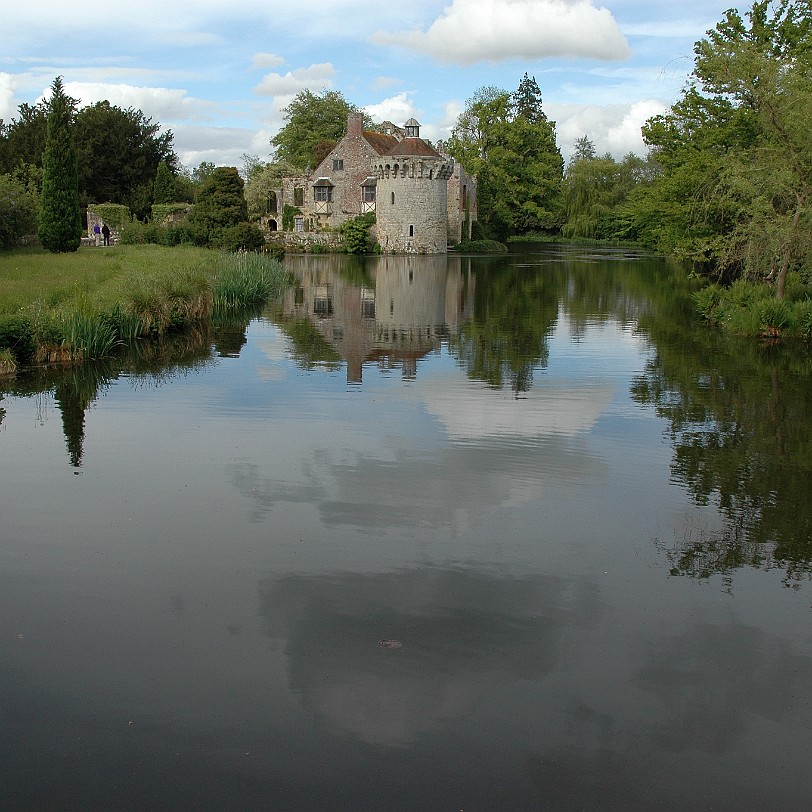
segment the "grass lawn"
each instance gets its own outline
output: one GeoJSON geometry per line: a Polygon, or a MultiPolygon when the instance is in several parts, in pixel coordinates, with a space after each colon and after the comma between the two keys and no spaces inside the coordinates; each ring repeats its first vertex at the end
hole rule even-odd
{"type": "Polygon", "coordinates": [[[152,245],[129,245],[105,247],[84,246],[74,253],[54,254],[41,248],[21,249],[0,253],[0,316],[13,314],[36,303],[49,310],[88,300],[101,310],[110,310],[122,299],[123,287],[128,280],[162,276],[176,272],[195,271],[211,278],[217,273],[219,252],[189,246],[167,247],[152,245]]]}

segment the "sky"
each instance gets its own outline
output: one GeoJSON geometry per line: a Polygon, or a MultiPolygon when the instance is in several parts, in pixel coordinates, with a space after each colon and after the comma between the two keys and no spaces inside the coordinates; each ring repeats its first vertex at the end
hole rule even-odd
{"type": "Polygon", "coordinates": [[[377,121],[389,120],[401,126],[411,116],[421,123],[421,135],[434,141],[447,138],[467,101],[483,86],[515,91],[525,72],[535,78],[542,92],[544,112],[556,123],[558,143],[566,160],[576,139],[587,134],[601,154],[607,151],[619,159],[628,153],[646,154],[639,127],[651,116],[664,112],[677,98],[693,66],[693,44],[733,6],[745,12],[750,5],[713,0],[547,0],[412,0],[389,7],[377,0],[145,0],[77,5],[58,0],[0,0],[0,117],[8,122],[17,116],[18,105],[46,98],[57,75],[81,107],[104,99],[122,108],[134,107],[174,134],[174,146],[182,164],[192,169],[204,161],[242,168],[246,155],[272,161],[271,139],[285,123],[284,108],[300,90],[337,90],[377,121]]]}

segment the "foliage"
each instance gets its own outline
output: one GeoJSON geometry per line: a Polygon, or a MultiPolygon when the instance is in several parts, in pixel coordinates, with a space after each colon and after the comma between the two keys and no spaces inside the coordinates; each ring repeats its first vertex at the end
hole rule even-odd
{"type": "Polygon", "coordinates": [[[534,231],[555,229],[560,221],[560,187],[563,170],[563,160],[556,144],[554,123],[548,120],[542,108],[541,93],[534,79],[525,74],[516,92],[512,94],[494,87],[482,87],[467,103],[465,111],[459,117],[447,145],[450,154],[477,177],[479,222],[485,236],[504,241],[511,235],[534,231]]]}
{"type": "Polygon", "coordinates": [[[101,219],[113,229],[119,231],[124,227],[133,219],[129,208],[125,205],[112,203],[104,203],[102,204],[95,204],[91,207],[101,219]]]}
{"type": "Polygon", "coordinates": [[[218,167],[203,181],[198,192],[196,202],[189,219],[190,225],[195,235],[196,242],[201,245],[220,243],[226,230],[239,223],[247,221],[247,206],[243,193],[244,184],[236,168],[232,167],[218,167]]]}
{"type": "Polygon", "coordinates": [[[807,123],[812,117],[812,35],[808,0],[756,0],[744,18],[734,9],[728,10],[720,23],[695,45],[695,64],[692,81],[668,114],[650,119],[643,133],[664,173],[662,179],[632,200],[633,229],[646,244],[700,262],[727,280],[742,276],[775,279],[775,296],[783,297],[788,272],[812,262],[812,218],[808,207],[812,196],[812,135],[807,123]]]}
{"type": "Polygon", "coordinates": [[[232,252],[239,251],[255,252],[263,248],[265,240],[262,230],[253,223],[243,222],[230,227],[224,231],[217,246],[223,250],[232,252]]]}
{"type": "Polygon", "coordinates": [[[30,317],[20,312],[13,315],[5,316],[0,315],[0,349],[7,351],[12,354],[18,366],[30,363],[36,349],[33,337],[32,323],[30,317]]]}
{"type": "Polygon", "coordinates": [[[22,172],[19,170],[14,173],[0,176],[0,250],[8,249],[14,246],[24,235],[37,233],[39,202],[39,192],[36,184],[25,180],[22,172]]]}
{"type": "MultiPolygon", "coordinates": [[[[0,376],[4,376],[13,375],[17,369],[17,363],[15,357],[9,349],[0,349],[0,376]]],[[[0,409],[0,422],[2,422],[2,417],[4,413],[4,410],[0,409]]]]}
{"type": "MultiPolygon", "coordinates": [[[[306,89],[299,92],[283,111],[286,123],[270,142],[275,151],[277,161],[284,161],[301,171],[316,167],[323,158],[323,142],[337,142],[345,134],[348,116],[352,112],[363,114],[360,109],[346,100],[339,91],[326,90],[318,95],[306,89]]],[[[366,122],[370,118],[363,113],[366,122]]]]}
{"type": "Polygon", "coordinates": [[[155,205],[164,205],[174,203],[176,199],[175,194],[175,185],[173,173],[165,160],[161,160],[158,164],[155,177],[153,199],[153,215],[155,205]]]}
{"type": "MultiPolygon", "coordinates": [[[[172,131],[160,132],[160,125],[145,117],[141,111],[130,108],[124,111],[104,100],[76,111],[74,124],[80,203],[108,201],[127,205],[140,217],[145,217],[153,200],[153,184],[159,163],[163,160],[173,172],[178,162],[172,146],[172,131]]],[[[12,172],[23,166],[43,167],[48,114],[48,101],[43,101],[35,105],[19,105],[17,117],[0,134],[0,172],[12,172]]],[[[175,194],[170,200],[186,199],[175,194]]]]}
{"type": "Polygon", "coordinates": [[[81,243],[82,225],[79,198],[77,157],[73,129],[75,101],[65,93],[61,78],[57,77],[52,84],[52,95],[49,102],[48,122],[45,149],[43,157],[43,178],[42,201],[39,228],[39,239],[43,246],[54,253],[76,251],[81,243]]]}
{"type": "Polygon", "coordinates": [[[370,212],[353,218],[344,222],[340,228],[344,247],[347,252],[353,254],[363,254],[371,252],[372,244],[370,231],[376,220],[374,212],[370,212]]]}
{"type": "Polygon", "coordinates": [[[789,274],[787,287],[791,294],[779,300],[775,298],[772,286],[762,281],[752,281],[742,278],[735,281],[728,287],[715,284],[708,285],[695,294],[697,308],[701,315],[712,323],[722,325],[728,331],[735,334],[767,338],[785,337],[812,338],[812,326],[808,317],[812,311],[812,287],[805,285],[797,274],[789,274]]]}
{"type": "Polygon", "coordinates": [[[619,163],[610,154],[596,156],[592,142],[585,136],[576,143],[572,160],[567,167],[562,187],[562,198],[565,220],[562,226],[562,234],[566,239],[609,240],[626,237],[623,219],[623,208],[632,192],[638,185],[651,183],[656,176],[657,168],[652,161],[642,159],[631,153],[619,163]]]}
{"type": "Polygon", "coordinates": [[[7,174],[27,165],[41,168],[45,149],[48,115],[48,101],[43,99],[35,105],[21,104],[18,108],[18,115],[5,127],[0,129],[0,172],[7,174]]]}
{"type": "Polygon", "coordinates": [[[112,202],[128,205],[140,219],[147,218],[153,199],[153,187],[159,165],[163,162],[171,170],[178,162],[172,147],[173,134],[170,129],[161,133],[159,125],[134,108],[122,109],[104,100],[79,110],[76,119],[76,133],[80,180],[83,202],[112,202]]]}
{"type": "Polygon", "coordinates": [[[169,221],[175,216],[180,215],[185,216],[189,214],[192,207],[186,203],[156,203],[152,205],[151,216],[152,221],[159,224],[163,224],[169,221]]]}
{"type": "Polygon", "coordinates": [[[282,226],[284,231],[292,231],[294,226],[294,220],[296,216],[302,214],[301,210],[297,207],[285,204],[283,209],[282,220],[282,226]]]}
{"type": "Polygon", "coordinates": [[[293,165],[279,161],[256,167],[249,175],[245,185],[245,196],[248,207],[248,214],[251,219],[255,219],[272,214],[278,213],[278,206],[281,201],[276,199],[276,191],[281,190],[283,177],[297,173],[293,165]]]}
{"type": "Polygon", "coordinates": [[[469,254],[494,253],[507,253],[508,249],[505,244],[492,240],[483,239],[477,240],[463,241],[454,247],[457,251],[469,254]]]}
{"type": "Polygon", "coordinates": [[[264,303],[279,295],[289,281],[287,272],[277,259],[257,253],[223,255],[213,288],[215,310],[219,313],[238,310],[248,305],[264,303]]]}

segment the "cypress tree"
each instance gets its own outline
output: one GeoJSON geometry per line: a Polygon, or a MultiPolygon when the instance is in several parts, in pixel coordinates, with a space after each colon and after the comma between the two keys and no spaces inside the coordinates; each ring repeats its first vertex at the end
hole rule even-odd
{"type": "Polygon", "coordinates": [[[76,101],[65,93],[61,77],[57,77],[52,84],[52,94],[48,107],[48,119],[46,140],[43,158],[43,180],[39,232],[39,240],[45,248],[55,253],[76,251],[81,243],[82,227],[79,193],[78,166],[73,130],[73,122],[76,101]]]}

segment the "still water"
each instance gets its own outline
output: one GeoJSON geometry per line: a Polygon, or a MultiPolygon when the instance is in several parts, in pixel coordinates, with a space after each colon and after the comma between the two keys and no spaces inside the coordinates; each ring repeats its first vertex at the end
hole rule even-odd
{"type": "Polygon", "coordinates": [[[807,349],[763,347],[715,334],[693,320],[687,274],[659,259],[557,247],[495,258],[405,258],[289,257],[296,280],[282,301],[253,318],[191,334],[112,364],[18,378],[0,387],[0,809],[512,810],[806,810],[812,796],[812,507],[812,367],[807,349]]]}

